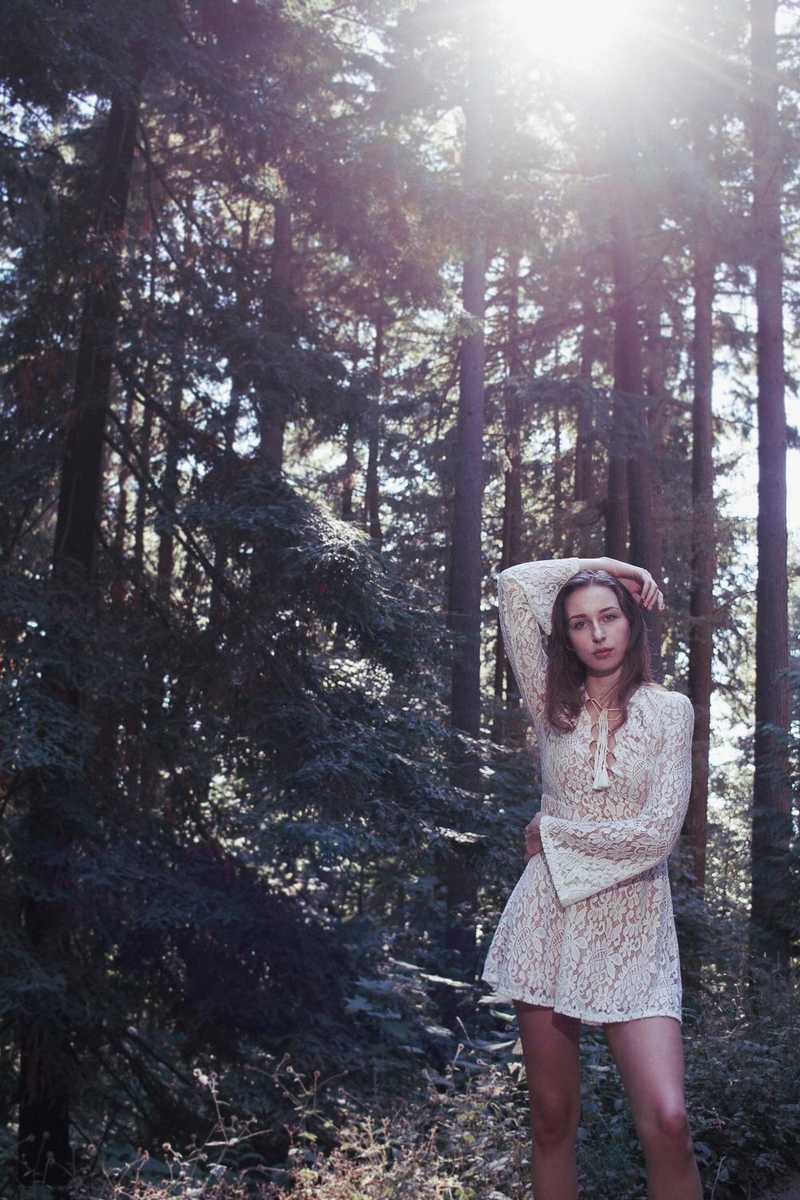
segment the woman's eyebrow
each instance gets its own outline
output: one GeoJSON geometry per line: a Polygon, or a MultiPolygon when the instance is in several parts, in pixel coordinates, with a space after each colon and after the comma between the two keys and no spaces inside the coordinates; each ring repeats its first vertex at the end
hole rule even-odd
{"type": "MultiPolygon", "coordinates": [[[[568,617],[568,621],[574,619],[577,617],[584,617],[588,615],[584,613],[579,613],[577,614],[572,614],[568,617]]],[[[600,610],[601,613],[612,609],[616,609],[618,607],[615,605],[609,605],[600,610]]]]}

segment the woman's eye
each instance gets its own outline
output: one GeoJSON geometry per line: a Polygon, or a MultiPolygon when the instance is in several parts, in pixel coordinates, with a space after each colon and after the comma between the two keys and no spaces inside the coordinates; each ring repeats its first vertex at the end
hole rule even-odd
{"type": "Polygon", "coordinates": [[[615,620],[616,618],[616,614],[612,613],[611,614],[607,614],[606,620],[615,620]]]}

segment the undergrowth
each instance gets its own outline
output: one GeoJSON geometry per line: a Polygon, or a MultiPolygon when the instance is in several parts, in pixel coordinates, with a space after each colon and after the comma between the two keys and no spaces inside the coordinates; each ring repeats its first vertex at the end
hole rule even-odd
{"type": "MultiPolygon", "coordinates": [[[[270,1200],[438,1200],[530,1200],[530,1129],[527,1090],[518,1043],[508,1039],[510,1011],[482,996],[483,1017],[493,1013],[507,1040],[463,1036],[443,1070],[421,1066],[418,1087],[401,1094],[372,1096],[369,1102],[347,1090],[340,1078],[329,1082],[299,1074],[285,1061],[278,1075],[296,1116],[287,1127],[291,1149],[280,1167],[247,1159],[247,1144],[260,1135],[252,1121],[234,1117],[217,1093],[217,1079],[199,1074],[198,1085],[210,1088],[219,1120],[207,1141],[180,1152],[166,1145],[161,1156],[139,1155],[110,1171],[103,1163],[78,1189],[98,1200],[166,1200],[177,1195],[193,1200],[237,1200],[254,1195],[270,1200]]],[[[696,1152],[708,1200],[757,1199],[773,1181],[800,1164],[800,1063],[795,1049],[800,1042],[800,1018],[794,990],[774,983],[762,1000],[758,1019],[748,1012],[745,995],[705,986],[700,1003],[687,1006],[684,1027],[687,1097],[696,1152]]],[[[600,1028],[585,1026],[581,1035],[582,1105],[578,1147],[580,1195],[595,1200],[645,1200],[644,1163],[618,1075],[600,1028]]]]}

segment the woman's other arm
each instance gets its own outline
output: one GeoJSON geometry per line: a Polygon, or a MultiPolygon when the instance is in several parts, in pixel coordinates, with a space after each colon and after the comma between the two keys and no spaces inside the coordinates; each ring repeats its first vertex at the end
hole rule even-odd
{"type": "Polygon", "coordinates": [[[661,716],[663,735],[652,766],[652,777],[646,801],[637,817],[619,820],[570,820],[538,813],[535,820],[543,851],[560,903],[564,906],[577,902],[608,887],[631,879],[667,858],[679,837],[688,806],[691,788],[694,709],[688,697],[680,693],[661,693],[663,712],[661,716]]]}

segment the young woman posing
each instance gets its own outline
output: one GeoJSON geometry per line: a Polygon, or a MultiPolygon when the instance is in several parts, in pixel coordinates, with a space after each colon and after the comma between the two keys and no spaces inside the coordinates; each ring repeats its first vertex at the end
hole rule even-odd
{"type": "Polygon", "coordinates": [[[652,680],[643,609],[663,610],[663,597],[648,570],[607,557],[524,562],[499,574],[499,612],[505,647],[538,736],[542,770],[542,807],[526,828],[526,865],[503,911],[485,960],[482,978],[515,1003],[531,1102],[535,1200],[577,1200],[576,1138],[580,1112],[579,1041],[581,1022],[602,1026],[625,1090],[646,1159],[649,1200],[703,1200],[685,1105],[681,977],[667,863],[682,826],[690,796],[694,709],[685,694],[669,691],[652,680]],[[550,637],[548,655],[543,648],[542,633],[550,637]]]}

